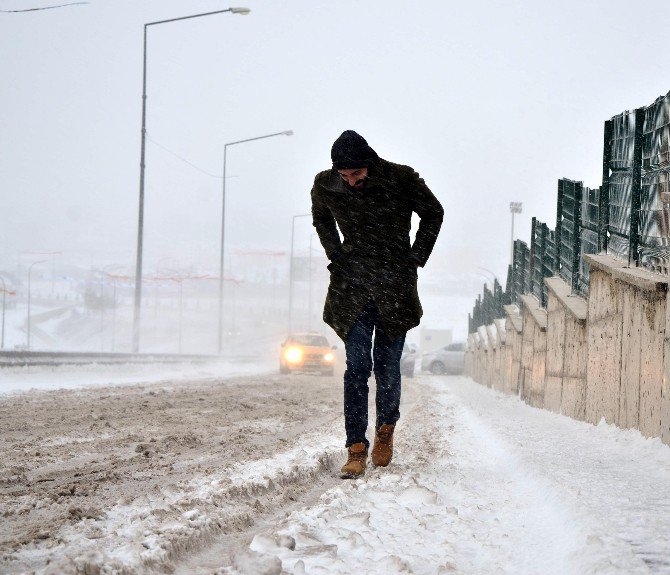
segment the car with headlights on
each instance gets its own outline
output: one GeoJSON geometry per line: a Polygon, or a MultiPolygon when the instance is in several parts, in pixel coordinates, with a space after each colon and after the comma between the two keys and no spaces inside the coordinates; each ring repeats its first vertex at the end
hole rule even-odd
{"type": "Polygon", "coordinates": [[[459,342],[442,347],[435,351],[423,354],[421,364],[422,371],[427,371],[435,375],[450,374],[462,374],[464,369],[465,351],[465,343],[459,342]]]}
{"type": "Polygon", "coordinates": [[[308,333],[298,333],[289,335],[281,345],[279,364],[280,373],[285,374],[293,372],[319,372],[323,375],[334,375],[335,358],[334,351],[338,346],[330,346],[326,337],[317,333],[310,332],[308,333]]]}

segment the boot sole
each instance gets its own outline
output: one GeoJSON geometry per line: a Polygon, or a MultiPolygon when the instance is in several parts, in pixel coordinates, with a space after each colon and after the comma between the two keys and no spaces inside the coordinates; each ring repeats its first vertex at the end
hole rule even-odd
{"type": "Polygon", "coordinates": [[[364,476],[365,472],[359,473],[360,474],[342,472],[340,475],[341,480],[342,479],[355,479],[364,476]]]}

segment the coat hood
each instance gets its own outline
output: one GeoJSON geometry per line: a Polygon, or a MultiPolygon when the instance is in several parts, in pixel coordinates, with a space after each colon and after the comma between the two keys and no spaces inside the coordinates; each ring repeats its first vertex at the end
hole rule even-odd
{"type": "Polygon", "coordinates": [[[379,158],[376,152],[370,147],[365,139],[353,130],[347,130],[340,135],[333,145],[331,151],[331,157],[334,169],[353,169],[373,166],[379,158]]]}

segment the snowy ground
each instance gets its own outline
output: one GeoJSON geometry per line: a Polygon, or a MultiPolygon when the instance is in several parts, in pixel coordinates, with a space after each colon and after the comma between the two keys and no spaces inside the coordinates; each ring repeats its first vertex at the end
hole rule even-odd
{"type": "Polygon", "coordinates": [[[73,389],[95,386],[166,382],[187,381],[210,378],[219,378],[275,371],[276,362],[244,361],[237,359],[193,363],[113,364],[103,364],[67,365],[50,367],[40,366],[32,366],[5,368],[0,369],[0,394],[39,390],[73,389]]]}
{"type": "Polygon", "coordinates": [[[344,460],[340,379],[315,376],[258,376],[4,395],[0,404],[0,572],[236,574],[322,573],[605,574],[670,573],[670,448],[633,432],[604,425],[596,427],[531,407],[460,377],[423,377],[406,379],[394,460],[387,469],[370,468],[362,480],[340,481],[337,471],[344,460]]]}

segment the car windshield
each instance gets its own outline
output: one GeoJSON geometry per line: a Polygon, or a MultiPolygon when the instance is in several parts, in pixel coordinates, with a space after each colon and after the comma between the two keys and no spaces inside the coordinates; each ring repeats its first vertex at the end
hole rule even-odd
{"type": "Polygon", "coordinates": [[[293,336],[289,339],[290,343],[302,345],[307,346],[328,347],[328,341],[324,336],[307,334],[305,335],[299,335],[293,336]]]}

